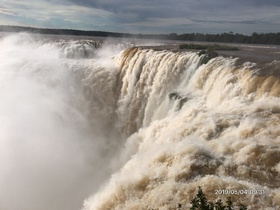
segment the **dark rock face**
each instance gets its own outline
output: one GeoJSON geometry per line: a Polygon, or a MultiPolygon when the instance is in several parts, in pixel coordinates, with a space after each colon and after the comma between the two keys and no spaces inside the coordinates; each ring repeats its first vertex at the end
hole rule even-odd
{"type": "Polygon", "coordinates": [[[204,64],[209,63],[207,62],[213,58],[217,57],[220,55],[216,52],[211,50],[204,51],[206,50],[201,50],[203,51],[200,51],[198,55],[200,55],[198,56],[204,55],[203,60],[202,58],[201,64],[204,64]]]}
{"type": "Polygon", "coordinates": [[[197,54],[200,56],[206,54],[208,52],[206,50],[202,50],[197,54]]]}
{"type": "Polygon", "coordinates": [[[169,93],[169,98],[170,100],[174,100],[181,99],[181,95],[177,92],[175,91],[169,93]]]}
{"type": "Polygon", "coordinates": [[[178,104],[178,108],[177,106],[178,112],[182,107],[189,99],[189,97],[181,95],[181,94],[175,91],[169,93],[169,99],[171,100],[175,100],[173,101],[177,100],[179,101],[178,104]]]}

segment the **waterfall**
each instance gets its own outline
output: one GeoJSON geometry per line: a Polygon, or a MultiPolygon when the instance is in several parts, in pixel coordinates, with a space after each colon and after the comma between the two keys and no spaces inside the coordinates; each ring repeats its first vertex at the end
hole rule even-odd
{"type": "Polygon", "coordinates": [[[235,203],[242,202],[252,209],[275,208],[280,205],[280,114],[280,92],[279,61],[259,64],[250,62],[245,62],[237,58],[219,56],[206,62],[204,56],[195,51],[174,51],[148,47],[134,47],[135,43],[106,41],[58,39],[37,39],[27,34],[17,34],[1,38],[0,43],[0,187],[0,210],[20,209],[25,210],[67,210],[82,209],[86,210],[177,209],[189,209],[191,201],[200,185],[208,199],[214,201],[219,198],[225,201],[229,194],[235,203]]]}
{"type": "Polygon", "coordinates": [[[124,161],[122,168],[112,176],[109,183],[98,193],[86,202],[85,209],[176,209],[178,205],[187,210],[198,186],[202,186],[207,198],[214,200],[220,197],[223,201],[230,195],[235,201],[244,203],[250,207],[256,209],[279,206],[279,180],[280,167],[279,132],[280,91],[279,83],[280,79],[278,72],[280,64],[277,60],[268,64],[259,65],[247,62],[241,64],[237,58],[224,57],[220,56],[211,60],[206,64],[202,64],[203,55],[199,57],[197,52],[181,52],[159,51],[137,48],[129,48],[114,59],[118,68],[117,85],[118,99],[116,113],[118,127],[124,135],[128,136],[125,147],[122,152],[124,161]],[[231,192],[260,192],[258,194],[217,194],[223,190],[235,190],[231,192]]]}

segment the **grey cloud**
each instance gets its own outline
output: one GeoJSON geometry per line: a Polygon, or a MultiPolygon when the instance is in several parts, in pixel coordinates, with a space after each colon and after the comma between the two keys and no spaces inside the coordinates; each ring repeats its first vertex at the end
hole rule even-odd
{"type": "Polygon", "coordinates": [[[249,21],[251,20],[243,21],[231,21],[215,20],[206,20],[190,19],[194,22],[203,23],[211,23],[226,24],[275,24],[275,23],[268,21],[257,21],[253,20],[249,21]]]}
{"type": "Polygon", "coordinates": [[[113,12],[121,16],[127,13],[132,13],[136,15],[140,18],[159,17],[175,17],[181,15],[186,11],[189,11],[186,2],[187,1],[179,0],[174,1],[164,0],[161,1],[157,0],[146,1],[148,0],[140,1],[136,1],[122,0],[118,1],[108,0],[103,1],[99,0],[95,1],[91,0],[71,0],[73,3],[86,6],[91,6],[113,12]]]}
{"type": "MultiPolygon", "coordinates": [[[[67,22],[56,20],[61,26],[90,30],[95,30],[95,25],[101,30],[136,33],[153,32],[173,32],[182,33],[191,31],[196,32],[201,32],[229,30],[248,33],[248,29],[253,30],[255,26],[261,30],[276,31],[275,25],[279,25],[280,15],[280,0],[274,0],[202,0],[114,0],[66,0],[62,1],[56,0],[39,0],[35,3],[31,0],[27,0],[21,3],[19,1],[11,0],[8,2],[17,2],[17,6],[22,10],[27,9],[26,4],[30,5],[33,3],[38,5],[44,3],[53,7],[52,11],[64,7],[66,11],[69,8],[74,11],[72,16],[68,13],[54,14],[50,12],[50,8],[42,7],[41,11],[32,6],[28,10],[29,15],[42,13],[47,16],[49,14],[50,22],[52,17],[70,20],[77,20],[80,24],[75,27],[74,22],[71,24],[67,22]],[[87,8],[86,13],[83,8],[87,8]]],[[[8,10],[2,10],[3,13],[8,10]]]]}
{"type": "MultiPolygon", "coordinates": [[[[136,0],[132,1],[126,0],[121,0],[117,1],[113,0],[68,0],[73,3],[86,6],[90,6],[110,11],[116,14],[116,19],[129,22],[139,20],[137,21],[142,21],[151,18],[172,18],[177,17],[194,18],[199,19],[200,16],[206,18],[213,17],[226,18],[226,16],[222,17],[221,15],[225,15],[229,13],[238,16],[245,13],[253,17],[261,14],[255,13],[253,12],[264,8],[259,7],[267,7],[271,8],[280,7],[280,1],[276,0],[265,0],[267,1],[259,0],[212,0],[195,0],[197,1],[189,0],[172,0],[174,1],[166,0],[136,0]],[[126,19],[127,14],[133,14],[133,19],[126,19]]],[[[262,12],[266,13],[267,9],[262,12]]]]}

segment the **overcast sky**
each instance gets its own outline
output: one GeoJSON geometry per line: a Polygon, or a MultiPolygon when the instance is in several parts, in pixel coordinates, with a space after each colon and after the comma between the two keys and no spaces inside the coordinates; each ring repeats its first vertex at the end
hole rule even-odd
{"type": "Polygon", "coordinates": [[[70,29],[95,30],[135,33],[170,33],[174,32],[179,34],[196,32],[207,33],[220,33],[232,31],[234,33],[250,34],[254,32],[280,32],[280,0],[0,0],[0,25],[16,25],[49,28],[65,28],[70,29]]]}

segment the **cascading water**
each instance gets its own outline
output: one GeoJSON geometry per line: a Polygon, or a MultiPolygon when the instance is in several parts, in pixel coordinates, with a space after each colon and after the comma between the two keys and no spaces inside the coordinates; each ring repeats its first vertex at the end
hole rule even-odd
{"type": "Polygon", "coordinates": [[[280,204],[280,167],[279,133],[280,113],[280,79],[278,74],[280,63],[276,61],[261,66],[251,63],[238,64],[237,59],[220,57],[211,60],[206,64],[201,65],[201,58],[194,52],[183,52],[156,51],[137,48],[131,48],[116,57],[115,61],[118,68],[117,85],[118,101],[116,110],[119,128],[128,137],[125,148],[122,154],[125,163],[121,170],[112,176],[109,182],[100,193],[87,200],[85,210],[108,209],[189,209],[191,201],[199,186],[202,186],[207,197],[213,200],[220,198],[225,201],[228,195],[216,193],[224,190],[249,190],[247,195],[241,195],[231,194],[236,206],[240,202],[244,203],[253,209],[278,208],[280,204]],[[253,191],[260,194],[250,195],[253,191]]]}
{"type": "MultiPolygon", "coordinates": [[[[29,34],[20,34],[2,38],[0,42],[0,94],[1,98],[0,111],[0,210],[52,210],[56,209],[63,210],[80,209],[84,199],[94,192],[100,184],[108,178],[111,172],[110,165],[110,159],[120,146],[112,124],[112,114],[115,104],[113,92],[115,72],[111,58],[105,48],[97,50],[94,45],[83,47],[84,42],[70,41],[35,41],[29,34]],[[111,141],[113,136],[115,141],[111,141]]],[[[110,53],[116,53],[116,50],[110,49],[110,53]]]]}
{"type": "Polygon", "coordinates": [[[242,63],[238,59],[219,57],[212,59],[206,64],[201,63],[203,57],[194,52],[182,52],[160,51],[136,47],[127,49],[120,53],[121,47],[107,49],[92,41],[35,41],[28,35],[23,34],[8,37],[0,40],[0,94],[1,98],[0,109],[0,206],[1,210],[21,209],[26,210],[80,209],[82,200],[91,194],[96,193],[85,201],[84,210],[179,209],[189,209],[190,203],[200,185],[208,198],[212,200],[219,198],[225,200],[228,195],[216,194],[217,190],[260,190],[263,194],[231,195],[234,201],[244,203],[252,209],[277,209],[280,204],[280,152],[279,148],[280,114],[280,94],[279,61],[261,65],[250,63],[242,63]]]}

